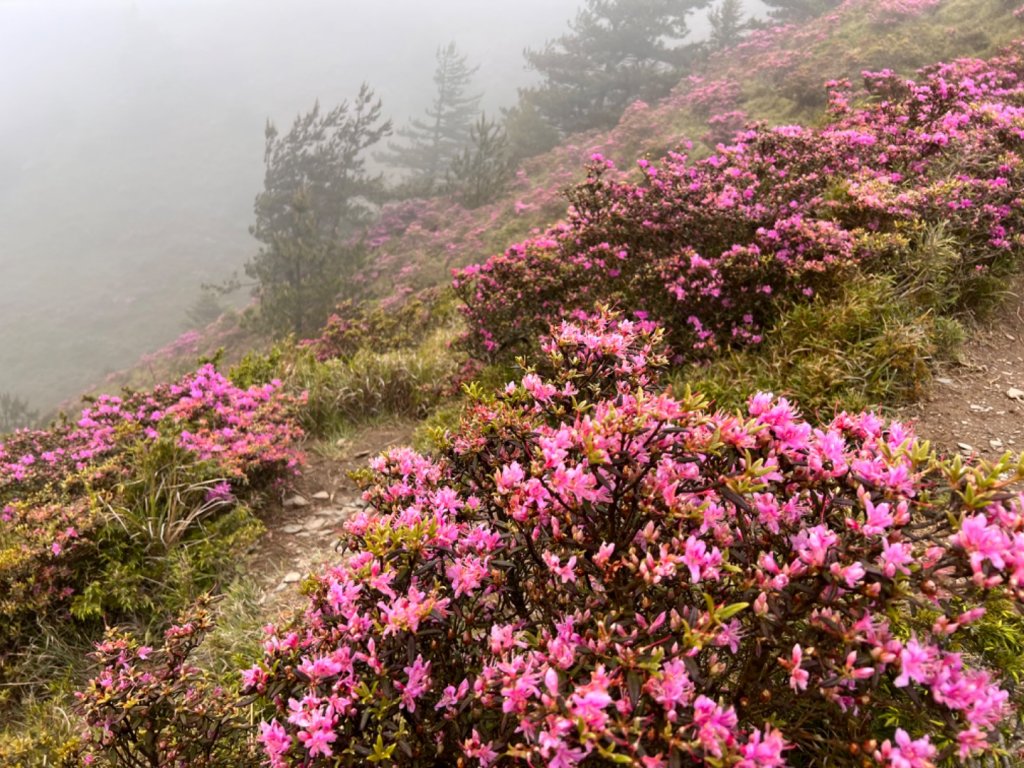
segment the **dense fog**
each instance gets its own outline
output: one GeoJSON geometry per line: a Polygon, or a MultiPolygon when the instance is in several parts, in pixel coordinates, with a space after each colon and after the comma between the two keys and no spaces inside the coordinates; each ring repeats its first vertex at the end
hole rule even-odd
{"type": "Polygon", "coordinates": [[[87,0],[76,2],[9,0],[0,3],[0,97],[4,106],[0,140],[0,388],[48,409],[173,338],[185,327],[184,310],[197,299],[200,283],[223,280],[257,248],[248,231],[263,172],[263,126],[268,117],[283,127],[319,98],[326,108],[353,96],[363,80],[373,87],[396,126],[424,110],[433,95],[431,78],[438,46],[453,40],[479,71],[474,80],[489,113],[514,102],[517,88],[532,81],[521,52],[561,33],[579,5],[578,0],[518,0],[514,2],[391,0],[87,0]]]}

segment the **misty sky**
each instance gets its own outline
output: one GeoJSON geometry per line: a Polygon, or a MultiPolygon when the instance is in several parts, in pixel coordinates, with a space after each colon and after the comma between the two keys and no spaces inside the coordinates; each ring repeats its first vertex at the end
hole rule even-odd
{"type": "Polygon", "coordinates": [[[522,48],[558,34],[576,7],[576,0],[518,0],[514,2],[393,0],[315,2],[311,0],[0,0],[0,293],[0,387],[48,405],[91,384],[108,368],[123,366],[177,334],[182,315],[203,281],[222,279],[241,264],[256,246],[246,231],[262,177],[263,124],[268,115],[283,126],[318,98],[330,106],[353,94],[363,80],[371,82],[398,123],[430,103],[435,49],[451,39],[480,67],[478,81],[489,110],[510,102],[529,76],[522,67],[522,48]]]}
{"type": "Polygon", "coordinates": [[[577,0],[0,0],[0,357],[0,390],[31,397],[42,407],[69,396],[173,338],[182,328],[184,309],[195,299],[201,282],[222,280],[256,249],[247,231],[262,178],[263,124],[268,115],[283,127],[318,98],[328,107],[353,94],[364,79],[374,87],[398,126],[430,103],[435,48],[451,39],[481,68],[477,79],[489,112],[514,101],[516,88],[530,82],[521,52],[561,33],[579,5],[577,0]]]}

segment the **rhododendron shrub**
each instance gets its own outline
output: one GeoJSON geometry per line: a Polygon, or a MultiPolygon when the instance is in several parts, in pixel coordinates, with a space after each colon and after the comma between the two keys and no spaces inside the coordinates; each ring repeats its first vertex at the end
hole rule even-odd
{"type": "Polygon", "coordinates": [[[441,456],[427,457],[402,448],[372,461],[364,496],[369,508],[349,521],[343,562],[308,582],[309,606],[295,624],[269,628],[264,660],[244,673],[247,687],[277,708],[259,737],[270,766],[355,765],[387,761],[400,765],[634,765],[649,768],[700,763],[748,768],[807,764],[924,766],[983,753],[1011,713],[1011,700],[998,671],[984,668],[969,650],[970,629],[990,592],[1017,603],[1024,570],[1024,500],[1011,484],[1024,478],[1024,464],[969,467],[939,460],[902,424],[846,413],[815,429],[784,400],[756,394],[743,414],[714,413],[697,395],[661,392],[658,372],[668,363],[659,329],[603,314],[556,327],[543,344],[547,361],[493,396],[480,396],[441,456]]]}
{"type": "Polygon", "coordinates": [[[146,766],[150,768],[214,768],[218,766],[255,764],[255,755],[246,713],[239,705],[236,697],[190,659],[213,627],[209,598],[202,598],[165,631],[163,644],[156,648],[141,644],[138,639],[126,632],[110,629],[91,656],[100,670],[76,696],[84,727],[77,746],[77,764],[100,766],[146,766]]]}
{"type": "MultiPolygon", "coordinates": [[[[587,180],[571,190],[567,222],[486,261],[456,272],[455,287],[465,302],[472,346],[485,355],[520,349],[548,326],[601,303],[614,303],[664,324],[675,352],[685,358],[702,358],[724,347],[757,344],[785,306],[834,290],[855,270],[891,271],[905,279],[902,265],[915,237],[930,227],[941,227],[960,252],[950,283],[954,300],[972,295],[972,283],[1017,261],[1021,247],[1024,129],[1020,126],[1024,100],[1022,47],[1018,45],[991,61],[963,60],[922,70],[916,82],[886,71],[865,73],[865,87],[872,100],[860,109],[851,107],[848,83],[831,83],[830,121],[821,128],[753,126],[700,162],[673,152],[657,164],[639,161],[640,181],[619,179],[605,159],[596,155],[587,180]]],[[[718,121],[725,126],[734,116],[722,114],[718,121]]]]}
{"type": "Polygon", "coordinates": [[[875,11],[875,18],[881,22],[891,22],[893,16],[912,16],[921,14],[938,6],[942,0],[881,0],[875,11]]]}
{"type": "MultiPolygon", "coordinates": [[[[80,616],[95,615],[112,601],[128,606],[144,606],[147,601],[131,590],[155,574],[129,572],[129,563],[169,563],[168,551],[200,529],[229,514],[254,493],[259,493],[295,472],[300,457],[295,443],[302,434],[292,419],[298,400],[284,394],[277,383],[244,389],[235,386],[209,365],[175,383],[122,397],[103,396],[86,406],[77,422],[59,424],[48,430],[14,432],[0,444],[0,662],[15,652],[25,633],[38,632],[38,621],[63,615],[76,600],[80,616]]],[[[222,547],[230,545],[229,531],[209,528],[226,537],[222,547]]]]}
{"type": "Polygon", "coordinates": [[[310,348],[320,362],[331,359],[352,357],[362,349],[371,348],[377,351],[408,348],[418,344],[438,322],[435,312],[438,296],[423,291],[418,297],[409,300],[396,307],[386,308],[348,301],[338,305],[317,338],[300,341],[300,347],[310,348]]]}

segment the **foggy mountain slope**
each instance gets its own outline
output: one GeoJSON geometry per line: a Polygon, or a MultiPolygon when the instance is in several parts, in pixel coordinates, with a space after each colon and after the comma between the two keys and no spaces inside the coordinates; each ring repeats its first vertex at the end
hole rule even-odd
{"type": "Polygon", "coordinates": [[[489,111],[513,100],[516,86],[528,82],[520,51],[558,33],[576,6],[575,0],[491,4],[454,0],[440,7],[407,0],[368,3],[115,1],[15,3],[0,3],[0,93],[6,112],[0,123],[0,390],[24,395],[47,407],[176,336],[200,283],[227,277],[256,247],[248,233],[253,199],[262,182],[263,123],[268,116],[283,126],[318,98],[331,105],[351,96],[364,79],[374,86],[397,125],[422,110],[431,96],[430,73],[436,46],[453,38],[480,68],[477,82],[489,111]]]}
{"type": "Polygon", "coordinates": [[[874,4],[861,0],[846,0],[836,11],[802,25],[752,33],[741,45],[711,57],[705,70],[681,82],[668,97],[655,105],[639,104],[628,110],[614,130],[577,135],[547,154],[527,160],[505,199],[469,212],[452,202],[436,200],[421,202],[414,225],[378,231],[382,245],[376,250],[372,275],[383,295],[399,296],[424,286],[447,282],[450,268],[479,262],[529,234],[532,229],[548,227],[565,214],[564,189],[585,177],[585,166],[595,153],[612,160],[627,173],[641,156],[655,159],[671,150],[685,151],[686,141],[692,142],[691,154],[706,155],[749,121],[764,120],[773,125],[817,121],[825,107],[826,80],[845,77],[858,84],[862,70],[890,68],[907,74],[936,60],[985,55],[1010,41],[1022,25],[1004,0],[947,0],[933,10],[874,18],[874,4]]]}
{"type": "MultiPolygon", "coordinates": [[[[304,227],[305,189],[267,183],[293,222],[263,239],[281,272],[256,272],[262,284],[290,287],[291,317],[263,290],[259,331],[243,331],[236,315],[187,334],[106,381],[102,395],[46,428],[0,434],[0,766],[148,764],[158,768],[393,764],[400,767],[629,763],[654,768],[683,763],[771,768],[789,764],[892,768],[993,764],[1020,746],[1024,669],[1024,458],[1005,453],[996,464],[935,452],[889,410],[959,382],[932,376],[984,339],[968,328],[1019,282],[1024,263],[1024,28],[1007,0],[835,0],[841,10],[799,27],[763,31],[716,55],[662,99],[630,106],[615,128],[576,136],[524,165],[506,197],[470,210],[446,197],[389,204],[371,233],[370,300],[335,304],[364,262],[332,223],[352,211],[345,178],[325,173],[315,219],[304,227]],[[214,365],[195,361],[220,345],[227,354],[214,365]],[[680,146],[697,158],[658,157],[680,146]]],[[[79,227],[81,251],[116,246],[120,260],[70,260],[44,274],[36,263],[12,264],[11,307],[32,314],[40,303],[31,279],[57,294],[101,286],[111,315],[173,323],[158,307],[189,258],[191,279],[226,264],[189,251],[237,214],[174,194],[233,184],[224,153],[188,151],[248,109],[192,121],[157,102],[210,105],[200,66],[170,16],[154,36],[184,70],[133,82],[131,99],[153,101],[152,112],[90,128],[75,92],[54,106],[69,131],[51,154],[42,143],[4,202],[12,232],[22,216],[79,227]],[[26,179],[35,162],[62,181],[60,207],[26,179]],[[151,141],[163,124],[174,124],[179,148],[151,141]],[[160,155],[164,176],[146,165],[160,155]]],[[[1019,366],[1007,359],[1024,330],[1003,308],[992,316],[1001,351],[971,360],[990,387],[965,386],[941,406],[958,442],[963,408],[987,414],[989,445],[1013,446],[1019,366]]],[[[65,351],[90,361],[82,315],[65,351]]],[[[40,225],[31,237],[59,249],[63,232],[40,225]]],[[[123,320],[111,342],[145,329],[123,320]]],[[[285,164],[317,182],[319,167],[285,164]]],[[[332,169],[333,156],[296,150],[332,169]]]]}
{"type": "MultiPolygon", "coordinates": [[[[737,47],[713,56],[702,73],[684,80],[660,103],[632,107],[613,130],[572,136],[556,149],[526,161],[504,197],[471,211],[446,198],[407,201],[386,206],[379,224],[371,229],[372,265],[365,275],[372,293],[385,300],[395,300],[426,287],[449,284],[451,268],[479,262],[562,218],[566,209],[564,189],[582,179],[591,154],[600,153],[628,171],[639,157],[655,158],[692,140],[694,154],[708,154],[715,142],[727,140],[748,119],[778,124],[816,121],[825,107],[825,80],[846,76],[856,83],[862,70],[892,67],[907,74],[938,59],[983,55],[1008,42],[1021,26],[1004,0],[946,0],[936,9],[875,19],[876,5],[866,0],[847,0],[833,13],[801,25],[754,33],[737,47]]],[[[99,388],[110,392],[120,385],[147,386],[192,368],[197,357],[227,346],[234,360],[245,352],[252,339],[220,323],[192,344],[167,346],[126,368],[99,388]]]]}

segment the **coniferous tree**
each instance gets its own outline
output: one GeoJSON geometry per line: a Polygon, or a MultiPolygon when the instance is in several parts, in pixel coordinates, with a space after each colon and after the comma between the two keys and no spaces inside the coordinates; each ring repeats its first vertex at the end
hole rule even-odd
{"type": "Polygon", "coordinates": [[[452,163],[447,174],[447,191],[465,207],[472,209],[493,201],[504,191],[515,167],[514,162],[509,153],[509,144],[505,131],[494,121],[482,114],[471,129],[469,144],[452,163]]]}
{"type": "Polygon", "coordinates": [[[549,123],[565,133],[612,126],[629,104],[638,99],[653,100],[664,96],[679,79],[695,51],[683,41],[688,33],[686,18],[691,12],[708,5],[710,0],[586,0],[585,6],[570,24],[570,32],[548,43],[542,50],[527,49],[524,53],[529,67],[543,75],[545,83],[527,92],[536,107],[549,123]]]}
{"type": "Polygon", "coordinates": [[[25,399],[5,392],[0,394],[0,436],[22,428],[37,426],[40,420],[39,412],[31,408],[25,399]]]}
{"type": "Polygon", "coordinates": [[[516,162],[542,154],[558,145],[560,137],[558,130],[545,120],[534,102],[530,91],[521,91],[516,106],[502,109],[503,125],[509,145],[509,156],[516,162]]]}
{"type": "Polygon", "coordinates": [[[437,62],[433,80],[436,88],[434,97],[423,118],[412,118],[406,127],[398,129],[395,134],[405,142],[390,142],[387,151],[378,155],[379,160],[407,174],[405,185],[407,193],[423,196],[430,195],[444,178],[447,169],[466,144],[483,95],[469,92],[473,77],[478,70],[478,66],[470,66],[465,55],[459,53],[456,44],[452,42],[436,51],[437,62]]]}
{"type": "Polygon", "coordinates": [[[205,327],[222,316],[228,309],[219,297],[221,291],[214,287],[204,286],[193,303],[186,311],[184,325],[186,329],[196,329],[205,327]]]}
{"type": "Polygon", "coordinates": [[[742,0],[722,0],[719,4],[709,11],[708,19],[711,27],[709,42],[713,49],[720,49],[733,45],[741,39],[746,27],[746,23],[743,13],[742,0]]]}
{"type": "Polygon", "coordinates": [[[271,122],[267,122],[264,189],[255,200],[256,221],[250,231],[262,245],[258,254],[244,266],[247,275],[256,280],[254,291],[260,303],[260,317],[268,330],[306,335],[316,332],[362,262],[363,249],[359,239],[373,212],[373,204],[383,195],[383,179],[366,172],[364,152],[390,133],[392,124],[381,117],[381,103],[364,83],[353,103],[345,102],[325,114],[317,103],[308,113],[297,117],[290,131],[282,136],[271,122]]]}
{"type": "Polygon", "coordinates": [[[781,22],[795,22],[805,20],[822,14],[840,5],[843,0],[763,0],[764,4],[768,6],[771,17],[775,20],[781,22]]]}

